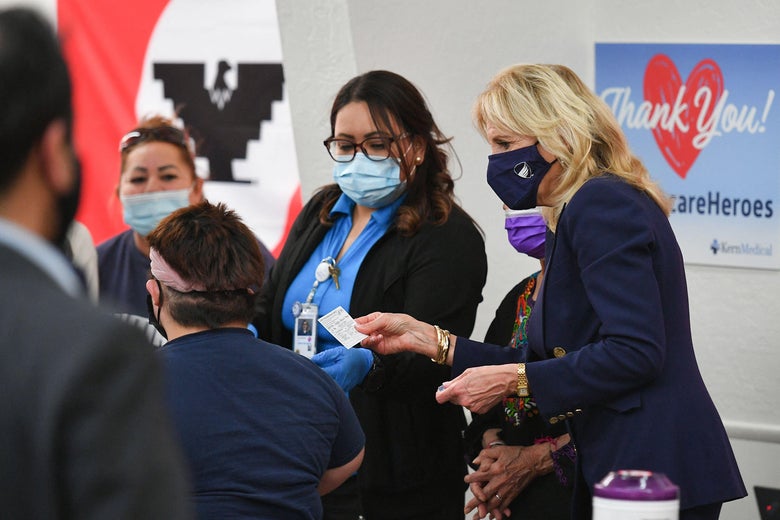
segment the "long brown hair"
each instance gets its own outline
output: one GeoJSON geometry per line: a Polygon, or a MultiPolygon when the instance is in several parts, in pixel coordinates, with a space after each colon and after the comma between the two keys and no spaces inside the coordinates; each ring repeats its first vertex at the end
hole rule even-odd
{"type": "MultiPolygon", "coordinates": [[[[346,105],[353,102],[365,102],[378,129],[392,129],[394,123],[413,140],[420,139],[425,143],[425,157],[407,181],[407,196],[398,211],[396,226],[404,235],[413,235],[427,219],[439,225],[447,221],[454,202],[454,182],[447,168],[448,155],[442,147],[452,140],[444,136],[434,121],[431,113],[420,91],[410,82],[398,74],[382,70],[374,70],[353,78],[341,88],[335,98],[330,114],[331,136],[334,132],[337,113],[346,105]]],[[[320,215],[320,222],[330,225],[329,213],[340,193],[336,185],[329,185],[319,190],[324,202],[320,215]]],[[[411,170],[402,154],[400,158],[406,170],[411,170]]]]}

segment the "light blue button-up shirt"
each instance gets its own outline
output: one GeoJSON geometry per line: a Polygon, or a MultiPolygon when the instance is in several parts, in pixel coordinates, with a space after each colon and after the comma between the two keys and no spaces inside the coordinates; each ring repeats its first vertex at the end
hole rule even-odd
{"type": "MultiPolygon", "coordinates": [[[[388,231],[405,196],[402,196],[391,204],[377,209],[372,213],[368,223],[337,264],[340,270],[338,290],[331,277],[318,284],[312,302],[318,305],[318,317],[323,316],[340,305],[349,313],[352,292],[356,276],[365,257],[374,244],[388,231]]],[[[287,330],[293,330],[295,321],[292,309],[295,302],[305,302],[315,280],[315,270],[322,260],[329,257],[336,258],[344,243],[352,227],[352,211],[356,203],[342,193],[329,215],[336,220],[287,290],[282,310],[282,321],[287,330]]],[[[318,323],[317,328],[317,347],[318,353],[341,344],[318,323]]]]}

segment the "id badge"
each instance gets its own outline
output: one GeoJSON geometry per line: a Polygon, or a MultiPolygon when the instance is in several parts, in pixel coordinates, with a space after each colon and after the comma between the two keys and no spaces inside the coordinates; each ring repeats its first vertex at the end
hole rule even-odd
{"type": "Polygon", "coordinates": [[[308,303],[301,304],[300,312],[295,320],[293,347],[294,351],[310,359],[315,355],[317,351],[316,344],[316,328],[318,313],[318,304],[308,303]]]}

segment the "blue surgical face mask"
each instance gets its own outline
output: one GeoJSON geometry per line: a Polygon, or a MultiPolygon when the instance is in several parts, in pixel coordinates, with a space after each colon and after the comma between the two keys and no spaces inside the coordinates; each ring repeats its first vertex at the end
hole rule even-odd
{"type": "Polygon", "coordinates": [[[537,206],[537,195],[539,186],[543,178],[557,159],[550,163],[545,160],[538,151],[537,144],[502,153],[490,155],[488,159],[487,180],[492,189],[509,208],[515,210],[529,209],[537,206]]]}
{"type": "Polygon", "coordinates": [[[395,201],[406,190],[406,182],[400,180],[400,167],[396,159],[391,157],[380,161],[369,160],[363,153],[357,153],[352,161],[347,163],[335,163],[333,173],[334,180],[345,194],[357,204],[371,208],[381,208],[395,201]]]}
{"type": "Polygon", "coordinates": [[[123,213],[124,221],[135,231],[144,236],[148,235],[159,223],[163,219],[178,209],[189,206],[190,202],[189,197],[191,192],[189,188],[180,190],[166,190],[134,195],[119,196],[123,206],[123,213]]]}

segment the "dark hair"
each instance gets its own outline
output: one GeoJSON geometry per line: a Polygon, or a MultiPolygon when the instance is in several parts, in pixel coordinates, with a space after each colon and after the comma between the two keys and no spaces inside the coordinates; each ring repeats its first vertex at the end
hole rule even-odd
{"type": "Polygon", "coordinates": [[[236,213],[221,203],[214,205],[206,201],[180,209],[167,216],[147,237],[148,242],[183,279],[205,285],[205,291],[183,293],[162,285],[169,312],[175,321],[186,326],[206,326],[210,328],[218,328],[234,321],[250,322],[254,315],[254,304],[264,276],[264,263],[257,239],[236,213]]]}
{"type": "Polygon", "coordinates": [[[14,182],[31,150],[38,142],[49,124],[58,119],[63,119],[67,125],[69,141],[72,123],[71,85],[67,67],[61,52],[59,42],[50,24],[37,12],[28,8],[15,8],[0,11],[0,98],[2,105],[0,112],[0,191],[4,191],[14,182]]]}
{"type": "MultiPolygon", "coordinates": [[[[331,135],[334,134],[337,114],[346,105],[353,102],[365,102],[378,129],[391,129],[394,121],[412,140],[421,138],[425,144],[425,159],[417,167],[413,176],[407,180],[407,197],[399,209],[396,225],[402,234],[413,235],[426,219],[438,224],[446,223],[454,201],[454,183],[447,166],[448,155],[441,147],[452,140],[444,136],[436,124],[422,94],[410,81],[390,71],[374,70],[353,78],[340,89],[335,98],[330,114],[331,135]]],[[[330,185],[320,190],[325,200],[319,219],[324,223],[329,223],[329,213],[340,193],[336,186],[330,185]]]]}
{"type": "Polygon", "coordinates": [[[182,160],[188,165],[192,172],[193,178],[197,177],[194,159],[196,154],[195,145],[187,129],[180,129],[175,125],[173,120],[164,116],[156,114],[152,114],[141,118],[136,127],[123,137],[123,143],[125,138],[133,132],[140,132],[144,133],[143,138],[137,141],[139,143],[124,147],[120,147],[120,154],[121,158],[120,169],[120,174],[125,171],[127,155],[137,146],[152,142],[161,142],[174,145],[178,149],[182,160]],[[161,130],[173,130],[177,138],[171,139],[162,133],[158,137],[154,132],[161,130]],[[144,131],[151,131],[149,134],[144,131]]]}

